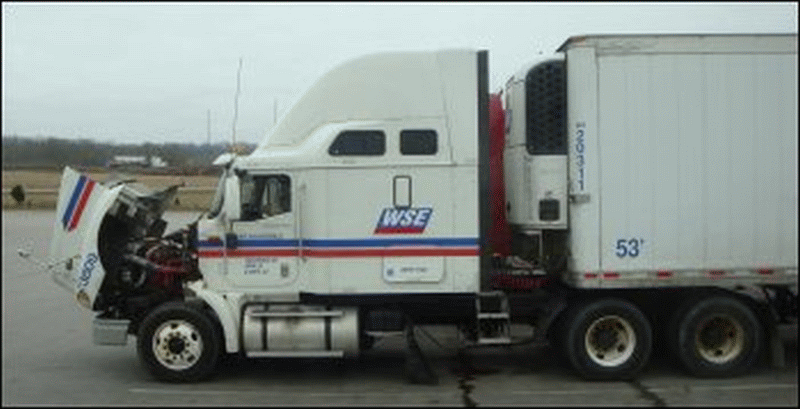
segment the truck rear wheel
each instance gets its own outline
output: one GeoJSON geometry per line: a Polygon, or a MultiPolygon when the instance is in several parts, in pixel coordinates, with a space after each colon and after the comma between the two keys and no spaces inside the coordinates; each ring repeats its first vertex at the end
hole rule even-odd
{"type": "Polygon", "coordinates": [[[652,334],[651,327],[647,319],[635,305],[621,299],[607,298],[580,305],[571,310],[565,318],[564,325],[566,329],[563,346],[566,356],[574,368],[585,378],[599,380],[630,379],[646,365],[652,350],[652,334]]]}
{"type": "Polygon", "coordinates": [[[747,306],[738,300],[725,296],[716,296],[699,300],[685,309],[684,313],[676,318],[676,331],[671,348],[685,369],[693,375],[701,377],[724,377],[742,374],[753,366],[760,356],[763,344],[763,331],[760,323],[754,312],[747,306]]]}
{"type": "Polygon", "coordinates": [[[174,382],[192,382],[208,377],[216,367],[221,352],[221,335],[209,316],[198,308],[181,302],[169,302],[155,309],[143,320],[138,332],[137,347],[140,359],[151,374],[159,380],[174,382]]]}

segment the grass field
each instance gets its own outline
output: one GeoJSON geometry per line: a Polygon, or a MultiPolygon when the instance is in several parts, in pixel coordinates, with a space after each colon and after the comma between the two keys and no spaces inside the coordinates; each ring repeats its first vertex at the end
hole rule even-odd
{"type": "MultiPolygon", "coordinates": [[[[54,170],[2,170],[2,203],[3,209],[55,209],[58,190],[62,173],[54,170]],[[15,185],[21,185],[25,192],[25,201],[20,205],[11,196],[9,192],[15,185]]],[[[218,177],[214,176],[156,175],[125,173],[125,179],[132,178],[152,189],[159,190],[175,184],[185,183],[185,187],[190,189],[179,190],[177,195],[170,208],[174,210],[201,210],[206,209],[211,199],[218,177]]],[[[112,174],[103,170],[86,171],[85,174],[98,182],[103,182],[111,178],[112,174]]]]}

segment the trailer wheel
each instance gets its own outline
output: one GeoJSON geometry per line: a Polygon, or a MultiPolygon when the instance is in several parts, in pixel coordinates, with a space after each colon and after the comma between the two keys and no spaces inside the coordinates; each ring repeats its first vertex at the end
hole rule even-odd
{"type": "Polygon", "coordinates": [[[716,296],[700,300],[686,310],[684,314],[677,318],[677,332],[674,338],[672,349],[685,369],[692,374],[699,377],[723,377],[739,375],[751,368],[758,361],[763,345],[763,331],[760,323],[754,312],[740,301],[728,296],[716,296]]]}
{"type": "Polygon", "coordinates": [[[198,308],[181,302],[169,302],[155,309],[143,321],[138,331],[137,348],[140,359],[151,374],[159,380],[174,382],[192,382],[208,377],[214,370],[219,360],[221,349],[221,334],[210,317],[198,308]]]}
{"type": "Polygon", "coordinates": [[[646,365],[652,350],[652,334],[651,327],[647,319],[635,305],[621,299],[607,298],[580,305],[571,310],[565,318],[564,350],[566,356],[574,368],[585,378],[599,380],[630,379],[646,365]]]}

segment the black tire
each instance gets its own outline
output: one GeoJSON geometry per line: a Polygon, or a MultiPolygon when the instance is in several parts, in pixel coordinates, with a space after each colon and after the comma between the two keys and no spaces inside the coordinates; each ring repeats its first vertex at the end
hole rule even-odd
{"type": "Polygon", "coordinates": [[[681,322],[686,315],[688,311],[703,299],[709,297],[709,294],[695,294],[685,299],[679,303],[677,308],[673,311],[667,323],[667,327],[665,336],[668,350],[674,363],[682,368],[679,356],[680,352],[678,347],[679,343],[678,338],[679,330],[681,322]]]}
{"type": "Polygon", "coordinates": [[[763,328],[755,313],[746,305],[737,299],[726,296],[714,296],[701,299],[690,305],[675,319],[677,323],[672,349],[685,370],[698,377],[726,377],[740,375],[753,367],[760,357],[764,343],[763,328]]]}
{"type": "Polygon", "coordinates": [[[652,349],[652,331],[649,321],[637,307],[628,301],[614,298],[604,298],[573,307],[564,318],[564,327],[563,350],[570,364],[585,378],[593,380],[624,380],[633,378],[648,362],[652,349]]]}
{"type": "Polygon", "coordinates": [[[218,363],[221,353],[222,340],[220,331],[210,317],[199,308],[180,302],[169,302],[156,308],[146,316],[139,328],[137,343],[138,355],[143,364],[154,377],[162,381],[175,382],[193,382],[206,378],[212,374],[218,363]],[[156,348],[164,348],[157,352],[156,348]]]}
{"type": "Polygon", "coordinates": [[[564,311],[556,317],[549,327],[546,336],[548,343],[554,352],[566,361],[567,361],[564,345],[565,345],[565,339],[566,329],[564,324],[565,320],[565,317],[570,311],[564,311]]]}

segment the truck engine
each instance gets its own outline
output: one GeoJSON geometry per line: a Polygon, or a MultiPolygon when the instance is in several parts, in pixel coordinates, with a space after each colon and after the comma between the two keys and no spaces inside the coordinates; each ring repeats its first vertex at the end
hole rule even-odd
{"type": "MultiPolygon", "coordinates": [[[[114,197],[104,214],[98,212],[87,216],[103,216],[96,233],[97,255],[89,254],[83,258],[84,271],[94,257],[96,264],[97,260],[105,273],[91,309],[101,312],[100,317],[116,319],[128,319],[135,323],[141,320],[142,316],[155,305],[171,300],[183,299],[182,282],[200,278],[197,262],[197,253],[194,241],[196,234],[196,224],[187,226],[165,235],[167,222],[160,217],[180,185],[154,192],[139,184],[124,182],[110,182],[96,189],[114,197]]],[[[87,220],[85,224],[96,225],[87,220]]]]}

